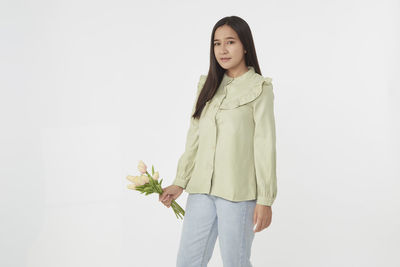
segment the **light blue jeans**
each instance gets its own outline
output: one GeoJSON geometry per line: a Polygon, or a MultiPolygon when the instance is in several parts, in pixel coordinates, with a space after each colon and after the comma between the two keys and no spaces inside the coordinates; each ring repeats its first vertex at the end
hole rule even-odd
{"type": "Polygon", "coordinates": [[[230,201],[219,197],[207,194],[188,194],[182,228],[180,243],[176,263],[176,267],[206,267],[213,253],[217,235],[219,238],[219,246],[224,267],[252,267],[250,260],[251,248],[255,233],[253,231],[253,217],[256,200],[252,200],[237,202],[230,201]]]}

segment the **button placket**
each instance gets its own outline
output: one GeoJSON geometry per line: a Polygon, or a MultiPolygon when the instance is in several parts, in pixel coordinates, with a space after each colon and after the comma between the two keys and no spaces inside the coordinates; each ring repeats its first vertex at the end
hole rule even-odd
{"type": "Polygon", "coordinates": [[[211,179],[210,190],[209,192],[211,192],[212,179],[214,170],[215,155],[216,151],[217,134],[217,121],[216,116],[219,111],[219,108],[225,98],[226,98],[227,94],[228,85],[234,80],[232,79],[227,81],[227,82],[224,86],[223,94],[220,97],[220,99],[215,99],[215,103],[213,106],[213,110],[212,117],[214,117],[214,122],[213,127],[212,127],[214,131],[213,136],[214,136],[212,144],[211,143],[210,148],[212,152],[210,156],[210,164],[209,162],[211,179]]]}
{"type": "Polygon", "coordinates": [[[224,100],[227,96],[228,85],[233,81],[231,80],[229,80],[224,86],[224,91],[223,89],[224,94],[222,95],[220,100],[215,102],[217,103],[214,106],[215,110],[216,110],[214,115],[217,116],[215,115],[219,112],[219,108],[224,100]]]}
{"type": "MultiPolygon", "coordinates": [[[[211,182],[209,192],[211,192],[211,188],[212,180],[214,169],[215,156],[216,150],[217,130],[217,126],[216,115],[217,114],[219,110],[219,106],[220,106],[227,93],[227,88],[225,84],[224,89],[224,94],[219,98],[221,99],[216,99],[214,106],[213,112],[214,122],[213,129],[214,131],[213,138],[214,136],[212,144],[210,146],[211,152],[212,150],[211,157],[210,166],[211,178],[211,182]]],[[[228,85],[230,82],[229,80],[228,85]]]]}

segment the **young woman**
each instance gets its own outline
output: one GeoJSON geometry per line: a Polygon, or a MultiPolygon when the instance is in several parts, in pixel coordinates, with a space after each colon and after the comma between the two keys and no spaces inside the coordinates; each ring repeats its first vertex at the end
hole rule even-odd
{"type": "Polygon", "coordinates": [[[261,231],[270,225],[272,216],[271,207],[277,195],[276,168],[275,124],[273,103],[274,96],[271,78],[262,76],[260,70],[250,28],[244,20],[236,16],[222,18],[214,27],[211,35],[210,64],[208,75],[201,75],[186,140],[185,150],[178,163],[177,174],[173,184],[165,188],[159,200],[169,208],[171,201],[177,199],[184,189],[188,194],[179,250],[177,257],[177,267],[200,267],[207,266],[213,252],[217,236],[219,236],[219,244],[224,267],[252,267],[250,260],[251,248],[255,233],[261,231]]]}

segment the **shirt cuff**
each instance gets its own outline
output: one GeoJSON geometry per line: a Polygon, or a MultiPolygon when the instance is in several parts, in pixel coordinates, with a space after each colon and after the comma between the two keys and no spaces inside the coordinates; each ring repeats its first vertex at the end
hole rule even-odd
{"type": "Polygon", "coordinates": [[[272,206],[273,202],[274,202],[274,198],[262,197],[261,196],[257,197],[256,205],[257,204],[259,204],[267,206],[272,206]]]}
{"type": "Polygon", "coordinates": [[[188,181],[178,178],[176,178],[173,182],[172,184],[175,185],[182,187],[184,189],[185,189],[188,182],[188,181]]]}

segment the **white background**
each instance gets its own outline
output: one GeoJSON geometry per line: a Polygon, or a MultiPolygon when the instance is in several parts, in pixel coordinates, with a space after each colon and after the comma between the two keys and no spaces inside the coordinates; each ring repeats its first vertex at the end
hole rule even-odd
{"type": "MultiPolygon", "coordinates": [[[[236,15],[246,20],[251,27],[263,76],[273,78],[277,137],[278,194],[273,207],[273,218],[270,227],[256,234],[251,257],[254,266],[341,267],[400,266],[399,250],[400,238],[400,141],[400,81],[400,1],[394,1],[201,1],[20,1],[2,0],[0,6],[0,176],[0,266],[8,267],[153,266],[175,266],[182,222],[153,195],[145,196],[126,188],[128,174],[137,175],[137,162],[141,160],[158,170],[165,186],[174,181],[178,157],[183,153],[186,133],[199,75],[208,73],[210,36],[213,25],[223,16],[236,15]]],[[[209,266],[223,266],[217,241],[209,266]]],[[[184,207],[188,193],[183,193],[177,202],[184,207]]]]}

